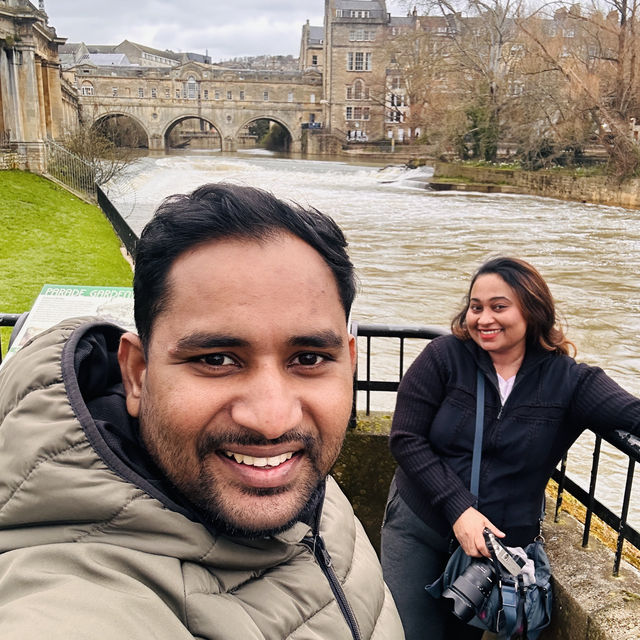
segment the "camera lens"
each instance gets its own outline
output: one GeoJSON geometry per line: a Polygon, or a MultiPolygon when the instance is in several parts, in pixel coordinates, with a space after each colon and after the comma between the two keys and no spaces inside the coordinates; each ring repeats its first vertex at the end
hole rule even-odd
{"type": "Polygon", "coordinates": [[[451,605],[453,613],[464,622],[468,622],[477,612],[492,589],[495,579],[493,568],[486,559],[474,560],[462,574],[443,592],[442,597],[446,599],[451,599],[451,605]]]}

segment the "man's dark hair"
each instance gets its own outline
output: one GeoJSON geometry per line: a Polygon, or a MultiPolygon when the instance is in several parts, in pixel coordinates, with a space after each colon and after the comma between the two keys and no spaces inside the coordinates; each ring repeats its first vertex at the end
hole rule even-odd
{"type": "Polygon", "coordinates": [[[208,241],[225,238],[243,238],[263,240],[285,232],[298,237],[316,250],[331,269],[336,281],[345,316],[348,317],[356,289],[354,269],[346,251],[347,243],[341,230],[331,218],[312,208],[307,209],[295,204],[289,204],[260,189],[223,183],[203,185],[190,194],[179,194],[168,197],[160,204],[152,218],[144,228],[136,247],[134,285],[135,307],[135,320],[139,336],[146,351],[148,346],[155,318],[166,308],[169,296],[167,276],[175,260],[186,251],[208,241]]]}

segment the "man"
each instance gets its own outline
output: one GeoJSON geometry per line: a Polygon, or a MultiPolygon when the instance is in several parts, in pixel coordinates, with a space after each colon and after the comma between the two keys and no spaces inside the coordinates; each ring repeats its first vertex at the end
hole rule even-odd
{"type": "Polygon", "coordinates": [[[343,235],[331,218],[290,205],[254,188],[206,184],[191,195],[167,198],[144,230],[137,249],[134,285],[137,336],[101,322],[68,321],[46,332],[15,355],[0,372],[0,629],[2,640],[55,639],[298,639],[403,638],[402,628],[373,551],[347,501],[328,474],[340,450],[351,407],[355,345],[346,323],[356,287],[343,235]]]}

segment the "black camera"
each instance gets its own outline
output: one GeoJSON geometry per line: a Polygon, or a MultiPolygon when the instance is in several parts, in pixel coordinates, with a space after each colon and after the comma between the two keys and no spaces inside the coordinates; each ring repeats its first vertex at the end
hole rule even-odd
{"type": "MultiPolygon", "coordinates": [[[[494,584],[501,576],[497,575],[493,561],[486,558],[482,558],[473,560],[460,576],[442,593],[442,597],[451,600],[452,612],[466,623],[476,615],[486,599],[490,594],[494,584]]],[[[512,576],[517,576],[525,564],[524,559],[512,553],[498,541],[490,530],[485,528],[483,532],[488,549],[499,563],[498,570],[502,567],[512,576]]]]}

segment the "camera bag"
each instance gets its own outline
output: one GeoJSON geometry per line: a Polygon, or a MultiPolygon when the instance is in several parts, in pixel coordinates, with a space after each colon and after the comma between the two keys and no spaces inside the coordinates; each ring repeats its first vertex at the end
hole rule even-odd
{"type": "MultiPolygon", "coordinates": [[[[501,566],[492,550],[493,569],[497,578],[490,593],[467,624],[498,634],[499,638],[537,640],[542,630],[550,624],[552,606],[551,569],[545,549],[541,531],[534,541],[524,548],[527,557],[533,560],[535,568],[535,582],[525,585],[522,574],[515,577],[510,574],[501,566]]],[[[442,575],[432,584],[425,587],[428,593],[435,598],[439,598],[467,569],[471,563],[477,560],[465,554],[459,545],[451,556],[442,575]]],[[[484,375],[478,369],[477,384],[477,398],[475,431],[471,478],[471,491],[477,498],[479,491],[479,479],[484,413],[484,375]]],[[[543,505],[540,524],[544,515],[543,505]]]]}

